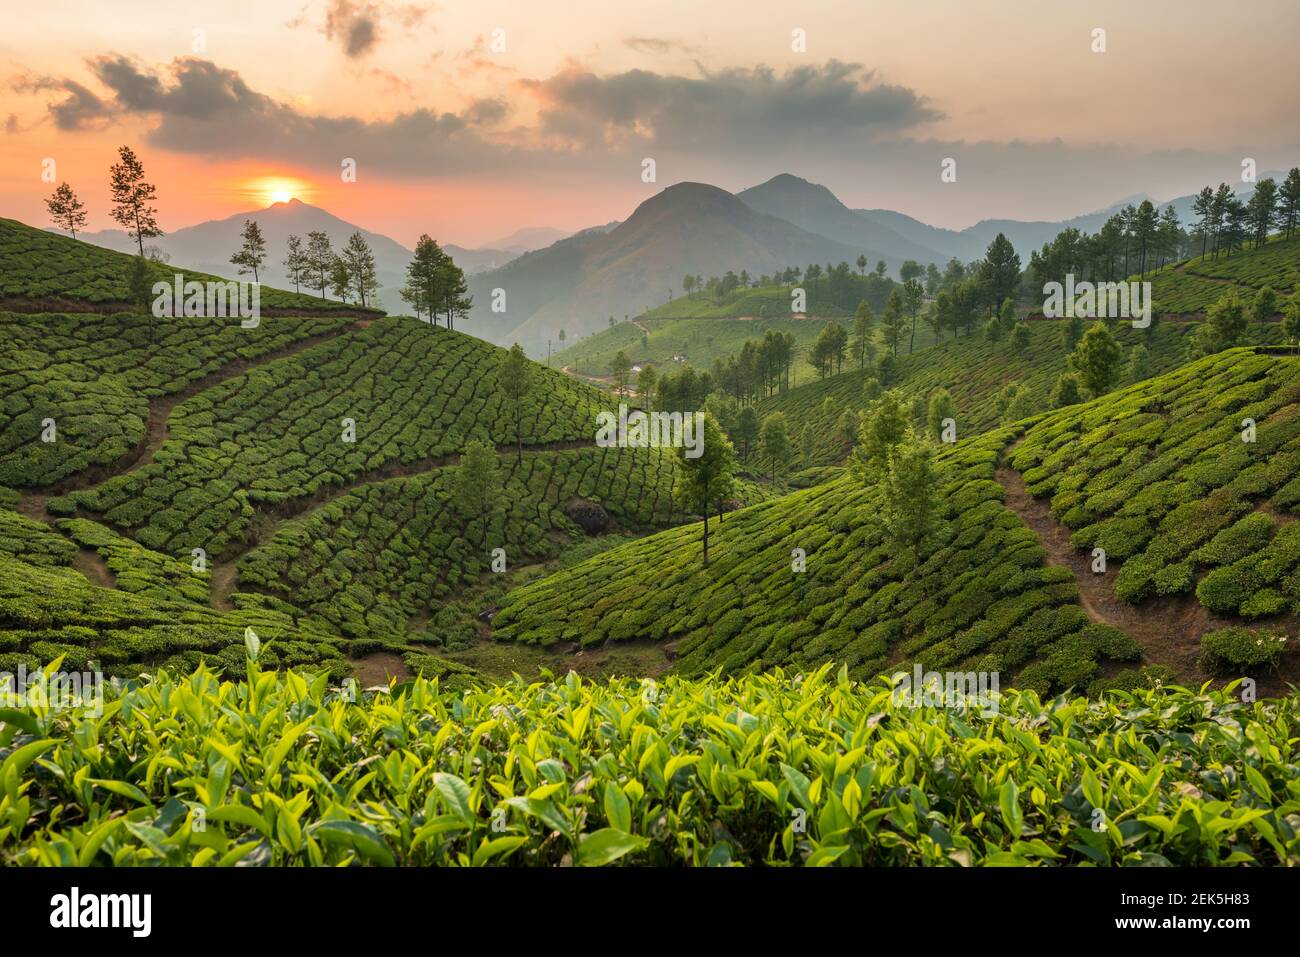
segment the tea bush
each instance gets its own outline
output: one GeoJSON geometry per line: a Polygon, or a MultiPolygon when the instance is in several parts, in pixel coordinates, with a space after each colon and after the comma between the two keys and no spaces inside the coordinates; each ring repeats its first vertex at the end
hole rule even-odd
{"type": "MultiPolygon", "coordinates": [[[[383,319],[356,333],[343,336],[224,382],[182,403],[172,412],[170,435],[151,463],[70,498],[80,507],[131,533],[141,544],[173,555],[201,546],[214,556],[244,537],[255,508],[272,508],[336,490],[347,483],[383,478],[382,470],[414,466],[459,452],[469,437],[480,435],[499,445],[515,441],[513,422],[495,384],[499,350],[478,339],[406,319],[383,319]],[[355,442],[344,442],[344,418],[355,422],[355,442]]],[[[600,393],[557,372],[536,369],[539,380],[526,403],[523,425],[525,444],[593,440],[600,393]]]]}
{"type": "Polygon", "coordinates": [[[1202,693],[1176,688],[1043,700],[1030,691],[1001,694],[995,715],[894,704],[889,688],[834,677],[827,666],[807,675],[779,671],[733,679],[583,682],[579,678],[453,692],[423,678],[351,702],[322,676],[266,672],[250,664],[247,681],[223,681],[205,669],[181,678],[167,672],[108,691],[102,717],[30,707],[0,711],[0,858],[7,865],[85,866],[380,865],[1113,865],[1300,865],[1299,707],[1295,696],[1247,705],[1228,692],[1202,693]]]}
{"type": "Polygon", "coordinates": [[[20,314],[0,312],[0,484],[21,487],[50,484],[94,465],[111,464],[143,440],[149,399],[176,393],[228,364],[247,362],[312,337],[341,332],[350,320],[335,317],[264,319],[256,329],[242,329],[238,320],[174,319],[158,321],[158,342],[150,343],[147,318],[139,316],[20,314]],[[54,419],[54,442],[41,441],[45,419],[54,419]]]}
{"type": "Polygon", "coordinates": [[[1235,672],[1276,666],[1287,640],[1284,635],[1238,627],[1225,627],[1205,634],[1201,641],[1205,669],[1212,673],[1235,672]]]}

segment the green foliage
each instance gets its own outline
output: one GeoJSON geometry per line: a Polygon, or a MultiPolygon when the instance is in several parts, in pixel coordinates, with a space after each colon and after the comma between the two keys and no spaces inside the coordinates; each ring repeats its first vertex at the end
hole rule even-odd
{"type": "MultiPolygon", "coordinates": [[[[889,688],[831,679],[828,667],[800,676],[775,673],[725,681],[619,679],[600,685],[568,680],[477,689],[468,676],[448,675],[467,690],[422,678],[351,703],[322,676],[262,673],[250,664],[248,681],[224,683],[205,670],[109,691],[103,718],[28,710],[0,729],[0,861],[12,865],[461,865],[1140,865],[1285,864],[1300,857],[1300,841],[1291,825],[1298,773],[1291,744],[1300,732],[1296,699],[1245,705],[1228,693],[1198,694],[1182,689],[1118,691],[1109,701],[1041,700],[1032,693],[1005,693],[993,717],[893,705],[889,688]],[[1094,830],[1095,810],[1104,811],[1105,830],[1094,830]],[[920,749],[927,760],[897,760],[920,749]]],[[[418,658],[427,674],[441,665],[418,658]]]]}
{"type": "Polygon", "coordinates": [[[1212,673],[1228,673],[1238,669],[1251,670],[1263,668],[1275,668],[1287,641],[1286,635],[1237,627],[1226,627],[1205,634],[1201,640],[1203,666],[1212,673]]]}

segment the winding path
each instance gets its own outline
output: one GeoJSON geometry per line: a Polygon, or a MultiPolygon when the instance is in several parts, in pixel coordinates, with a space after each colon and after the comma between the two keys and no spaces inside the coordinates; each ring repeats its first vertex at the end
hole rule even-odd
{"type": "Polygon", "coordinates": [[[1029,491],[1021,475],[1007,463],[1008,456],[1024,441],[1023,437],[1005,449],[994,476],[1005,492],[1004,503],[1034,532],[1048,554],[1048,563],[1066,568],[1073,573],[1078,587],[1080,604],[1092,622],[1109,625],[1123,631],[1139,643],[1143,650],[1142,663],[1168,666],[1184,682],[1198,684],[1206,679],[1199,666],[1200,640],[1206,632],[1240,622],[1215,618],[1200,603],[1193,593],[1145,599],[1139,607],[1120,600],[1114,593],[1113,582],[1118,569],[1115,563],[1110,564],[1105,574],[1093,573],[1091,566],[1091,553],[1073,546],[1071,530],[1052,517],[1048,500],[1035,498],[1029,491]]]}

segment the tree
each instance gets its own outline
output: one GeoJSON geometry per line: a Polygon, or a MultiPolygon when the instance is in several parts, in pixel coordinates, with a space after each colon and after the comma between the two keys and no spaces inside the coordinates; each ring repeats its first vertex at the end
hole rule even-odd
{"type": "Polygon", "coordinates": [[[466,446],[453,480],[452,499],[453,506],[467,523],[480,522],[482,526],[481,547],[486,548],[491,519],[502,497],[502,485],[498,458],[494,447],[488,442],[472,440],[466,446]]]}
{"type": "Polygon", "coordinates": [[[112,207],[110,214],[114,220],[126,229],[130,237],[137,241],[140,257],[144,256],[144,240],[164,235],[156,221],[156,208],[152,205],[156,200],[156,188],[144,179],[145,174],[142,164],[129,147],[123,146],[118,151],[121,160],[110,167],[110,183],[112,207]]]}
{"type": "Polygon", "coordinates": [[[1149,351],[1143,344],[1137,344],[1131,348],[1125,368],[1124,378],[1130,382],[1136,382],[1148,378],[1151,374],[1151,364],[1149,351]]]}
{"type": "Polygon", "coordinates": [[[1070,367],[1079,374],[1083,382],[1094,396],[1099,396],[1108,390],[1116,381],[1121,349],[1109,330],[1102,323],[1091,323],[1069,360],[1070,367]]]}
{"type": "Polygon", "coordinates": [[[911,549],[914,555],[918,553],[922,545],[937,529],[939,522],[938,502],[939,474],[934,459],[933,445],[909,433],[908,439],[899,446],[891,457],[880,481],[884,502],[882,517],[886,531],[896,544],[911,549]]]}
{"type": "Polygon", "coordinates": [[[769,479],[775,481],[776,475],[788,464],[792,451],[784,413],[776,412],[767,417],[763,422],[761,441],[762,455],[769,467],[769,479]]]}
{"type": "Polygon", "coordinates": [[[259,271],[266,258],[266,246],[260,227],[255,221],[245,219],[241,232],[242,245],[239,251],[231,257],[230,262],[238,266],[238,273],[242,275],[248,272],[253,272],[255,284],[260,282],[259,271]]]}
{"type": "Polygon", "coordinates": [[[561,328],[558,332],[558,339],[562,346],[566,339],[566,333],[565,329],[561,328]]]}
{"type": "Polygon", "coordinates": [[[883,279],[887,271],[887,266],[884,260],[878,260],[874,268],[875,274],[879,277],[883,279]]]}
{"type": "Polygon", "coordinates": [[[735,450],[712,414],[704,411],[702,433],[699,438],[701,455],[693,458],[687,456],[688,449],[683,446],[677,450],[678,467],[674,484],[674,498],[687,514],[702,513],[704,518],[702,534],[704,567],[708,568],[709,520],[711,505],[728,497],[734,488],[735,450]]]}
{"type": "Polygon", "coordinates": [[[1275,220],[1278,191],[1276,182],[1271,178],[1266,178],[1258,183],[1245,207],[1247,228],[1256,248],[1264,244],[1275,220]]]}
{"type": "Polygon", "coordinates": [[[463,269],[457,265],[450,256],[444,256],[441,266],[439,280],[441,292],[441,307],[450,330],[454,330],[457,316],[467,315],[472,305],[472,297],[468,296],[468,285],[463,269]]]}
{"type": "Polygon", "coordinates": [[[347,261],[341,256],[335,256],[333,262],[330,263],[329,278],[330,288],[334,290],[334,294],[345,302],[352,302],[352,272],[348,268],[347,261]]]}
{"type": "Polygon", "coordinates": [[[1285,238],[1291,238],[1300,222],[1300,168],[1292,168],[1279,189],[1279,204],[1277,220],[1285,238]]]}
{"type": "Polygon", "coordinates": [[[864,484],[871,485],[887,465],[889,457],[897,445],[906,437],[910,428],[907,415],[896,393],[889,391],[882,394],[870,406],[860,419],[858,443],[850,457],[850,468],[864,484]]]}
{"type": "MultiPolygon", "coordinates": [[[[857,361],[860,369],[865,368],[868,354],[871,347],[871,325],[873,318],[870,307],[864,300],[860,300],[855,311],[853,326],[853,354],[857,361]]],[[[865,257],[859,256],[860,264],[865,266],[865,257]]]]}
{"type": "Polygon", "coordinates": [[[927,425],[927,432],[932,439],[938,440],[942,438],[945,419],[955,419],[955,405],[951,396],[947,389],[940,388],[933,391],[928,404],[927,425]]]}
{"type": "Polygon", "coordinates": [[[925,272],[925,290],[927,295],[933,297],[938,293],[943,281],[942,275],[934,262],[927,264],[925,272]]]}
{"type": "Polygon", "coordinates": [[[1067,351],[1072,351],[1076,346],[1082,337],[1084,332],[1084,324],[1082,318],[1076,315],[1067,320],[1063,327],[1063,332],[1062,337],[1064,346],[1067,351]]]}
{"type": "Polygon", "coordinates": [[[442,305],[446,255],[434,240],[426,234],[422,234],[417,241],[413,257],[406,270],[406,282],[402,292],[402,298],[413,305],[418,319],[421,311],[428,311],[430,328],[436,327],[437,311],[442,305]]]}
{"type": "Polygon", "coordinates": [[[1256,322],[1263,323],[1272,318],[1278,312],[1278,298],[1272,288],[1266,285],[1258,290],[1253,300],[1251,308],[1251,317],[1256,322]]]}
{"type": "Polygon", "coordinates": [[[1012,323],[1011,343],[1016,352],[1022,354],[1027,352],[1031,339],[1031,335],[1028,322],[1022,320],[1012,323]]]}
{"type": "Polygon", "coordinates": [[[521,346],[516,342],[509,350],[502,353],[498,369],[497,378],[498,388],[514,421],[518,451],[517,456],[518,461],[522,461],[523,414],[525,401],[533,386],[532,367],[521,346]]]}
{"type": "Polygon", "coordinates": [[[290,234],[287,241],[288,252],[282,264],[288,276],[293,283],[296,293],[300,291],[300,283],[306,276],[308,268],[307,256],[300,236],[290,234]]]}
{"type": "Polygon", "coordinates": [[[657,384],[657,373],[652,365],[646,364],[638,374],[637,385],[637,391],[640,397],[643,407],[649,407],[654,395],[657,384]]]}
{"type": "Polygon", "coordinates": [[[991,304],[991,308],[996,309],[1006,298],[1013,298],[1020,283],[1021,262],[1012,244],[1000,231],[987,249],[985,258],[981,265],[979,278],[984,287],[984,291],[991,304]]]}
{"type": "Polygon", "coordinates": [[[1060,408],[1082,402],[1082,389],[1079,377],[1073,373],[1063,373],[1057,380],[1050,400],[1053,408],[1060,408]]]}
{"type": "Polygon", "coordinates": [[[78,229],[85,226],[87,219],[85,208],[66,180],[58,186],[50,198],[46,200],[46,205],[54,227],[70,232],[74,240],[78,229]]]}
{"type": "Polygon", "coordinates": [[[914,346],[917,314],[924,297],[924,288],[915,276],[905,279],[903,290],[903,298],[907,309],[911,317],[911,328],[909,346],[909,355],[914,351],[914,346]]]}
{"type": "Polygon", "coordinates": [[[1194,231],[1201,237],[1201,256],[1205,255],[1207,242],[1213,231],[1213,216],[1215,192],[1207,185],[1197,194],[1192,206],[1193,213],[1200,218],[1194,231]]]}
{"type": "Polygon", "coordinates": [[[920,277],[924,274],[924,268],[917,262],[913,260],[906,260],[900,267],[899,273],[901,281],[905,284],[920,277]]]}
{"type": "Polygon", "coordinates": [[[688,299],[691,298],[696,285],[696,281],[694,276],[688,273],[684,277],[682,281],[683,288],[687,295],[688,299]]]}
{"type": "Polygon", "coordinates": [[[890,348],[892,356],[896,358],[898,354],[898,345],[903,331],[904,315],[903,317],[904,303],[897,287],[890,291],[886,306],[883,322],[883,328],[886,341],[890,348]]]}
{"type": "Polygon", "coordinates": [[[128,278],[128,298],[131,303],[148,317],[151,344],[156,340],[156,323],[154,313],[151,306],[152,286],[149,275],[148,262],[143,255],[133,257],[131,271],[128,278]]]}
{"type": "Polygon", "coordinates": [[[757,413],[752,405],[746,405],[740,409],[736,420],[734,434],[735,440],[740,446],[742,460],[747,462],[758,438],[760,425],[757,413]]]}
{"type": "Polygon", "coordinates": [[[333,251],[328,235],[322,231],[309,231],[305,255],[307,274],[316,279],[314,286],[320,290],[320,298],[324,299],[336,257],[333,251]]]}
{"type": "Polygon", "coordinates": [[[1229,348],[1237,344],[1245,334],[1248,324],[1245,305],[1236,289],[1226,293],[1206,310],[1207,327],[1210,331],[1215,349],[1220,350],[1229,348]]]}
{"type": "Polygon", "coordinates": [[[364,309],[379,287],[374,256],[367,242],[360,232],[356,231],[349,238],[340,255],[341,259],[345,265],[351,284],[351,288],[355,293],[360,304],[364,309]]]}
{"type": "Polygon", "coordinates": [[[814,438],[812,428],[810,424],[805,424],[800,433],[801,464],[806,467],[811,465],[814,451],[814,438]]]}
{"type": "Polygon", "coordinates": [[[862,277],[865,278],[865,269],[868,264],[868,260],[866,256],[861,254],[857,257],[856,264],[862,277]]]}
{"type": "Polygon", "coordinates": [[[1283,332],[1287,339],[1294,341],[1300,338],[1300,291],[1297,291],[1288,299],[1284,308],[1284,316],[1282,326],[1283,332]]]}
{"type": "Polygon", "coordinates": [[[623,351],[619,350],[610,362],[610,370],[613,377],[616,395],[622,395],[626,392],[630,367],[630,361],[623,351]]]}

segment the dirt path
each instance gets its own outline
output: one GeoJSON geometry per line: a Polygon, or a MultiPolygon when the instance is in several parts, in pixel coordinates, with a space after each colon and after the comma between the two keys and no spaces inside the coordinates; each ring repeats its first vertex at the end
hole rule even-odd
{"type": "Polygon", "coordinates": [[[1112,586],[1119,567],[1114,563],[1109,564],[1105,574],[1093,573],[1090,551],[1075,548],[1071,540],[1071,531],[1051,516],[1049,501],[1032,497],[1019,473],[1006,464],[1005,457],[1020,444],[1021,439],[1007,449],[994,477],[1006,492],[1005,502],[1036,535],[1048,554],[1048,563],[1069,569],[1073,573],[1079,589],[1079,603],[1092,621],[1118,628],[1136,640],[1143,648],[1143,663],[1168,666],[1177,674],[1179,680],[1198,684],[1207,678],[1199,667],[1200,639],[1208,631],[1235,623],[1213,617],[1192,594],[1146,600],[1139,606],[1130,605],[1116,597],[1112,586]]]}
{"type": "MultiPolygon", "coordinates": [[[[251,359],[237,359],[194,381],[180,391],[150,399],[143,440],[114,462],[91,467],[50,485],[33,487],[21,492],[15,509],[22,515],[46,525],[59,534],[64,534],[47,508],[48,499],[52,496],[91,488],[109,479],[149,464],[169,435],[169,418],[176,406],[190,398],[227,380],[263,365],[291,356],[350,331],[358,331],[371,323],[371,318],[363,318],[348,326],[303,338],[251,359]]],[[[81,572],[91,583],[103,587],[116,588],[116,577],[96,550],[82,547],[72,561],[72,567],[81,572]]]]}
{"type": "Polygon", "coordinates": [[[370,323],[363,320],[348,326],[301,339],[251,359],[237,358],[191,383],[180,391],[150,399],[143,440],[114,462],[92,466],[51,485],[31,487],[23,496],[35,494],[60,495],[91,488],[113,478],[150,463],[169,435],[169,419],[172,412],[179,404],[230,379],[262,366],[294,355],[351,331],[357,331],[370,323]]]}

